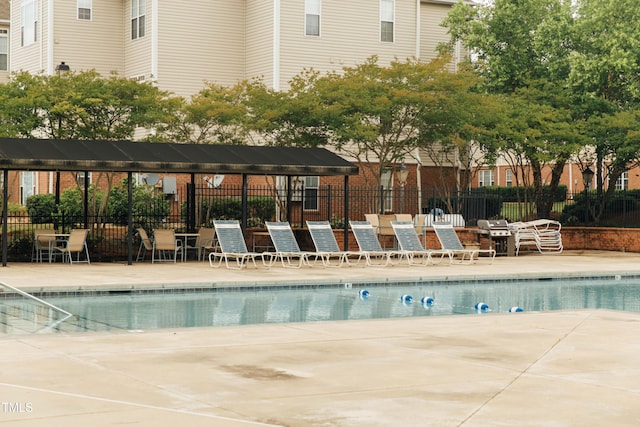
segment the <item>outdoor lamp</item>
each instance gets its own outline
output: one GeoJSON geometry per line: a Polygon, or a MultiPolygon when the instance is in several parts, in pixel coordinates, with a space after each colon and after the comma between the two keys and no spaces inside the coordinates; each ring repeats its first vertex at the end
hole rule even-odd
{"type": "Polygon", "coordinates": [[[400,188],[400,200],[399,213],[403,213],[404,208],[405,188],[404,188],[407,181],[408,175],[408,169],[404,163],[404,162],[396,169],[396,176],[399,182],[400,188]]]}
{"type": "Polygon", "coordinates": [[[63,61],[60,64],[55,67],[55,70],[58,75],[63,75],[69,72],[70,70],[70,66],[63,61]]]}
{"type": "Polygon", "coordinates": [[[403,163],[397,168],[396,175],[400,185],[403,186],[406,184],[409,172],[408,169],[404,163],[403,163]]]}
{"type": "Polygon", "coordinates": [[[588,189],[593,178],[595,174],[588,166],[587,167],[582,173],[582,175],[583,181],[585,185],[585,189],[588,189]]]}

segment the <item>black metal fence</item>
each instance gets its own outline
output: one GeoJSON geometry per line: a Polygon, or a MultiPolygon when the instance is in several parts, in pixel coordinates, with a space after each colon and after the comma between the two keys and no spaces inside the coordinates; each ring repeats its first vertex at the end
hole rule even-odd
{"type": "MultiPolygon", "coordinates": [[[[291,192],[270,186],[259,187],[225,186],[215,188],[186,185],[175,193],[163,195],[165,206],[136,206],[133,213],[133,228],[143,227],[149,232],[156,228],[172,228],[178,231],[194,231],[203,226],[211,226],[214,219],[242,219],[248,228],[262,228],[267,220],[287,220],[295,227],[304,227],[306,220],[328,220],[334,228],[343,228],[349,220],[363,220],[366,213],[399,213],[412,214],[442,212],[462,215],[467,226],[475,226],[478,219],[506,219],[511,222],[538,218],[535,203],[514,201],[512,197],[477,189],[467,191],[443,193],[432,189],[418,191],[415,187],[397,188],[391,190],[351,187],[347,190],[341,186],[321,186],[317,188],[302,188],[291,192]]],[[[34,221],[26,212],[18,211],[9,213],[7,224],[8,259],[12,261],[28,261],[32,258],[34,230],[42,228],[66,232],[72,228],[89,228],[89,251],[93,261],[119,261],[128,259],[128,227],[125,218],[104,214],[98,215],[91,213],[70,218],[57,216],[55,222],[45,223],[34,221]]],[[[566,225],[585,226],[640,227],[640,193],[634,191],[618,192],[603,208],[594,192],[571,194],[555,201],[550,216],[566,225]]],[[[140,243],[139,238],[135,236],[132,244],[135,253],[140,243]]]]}

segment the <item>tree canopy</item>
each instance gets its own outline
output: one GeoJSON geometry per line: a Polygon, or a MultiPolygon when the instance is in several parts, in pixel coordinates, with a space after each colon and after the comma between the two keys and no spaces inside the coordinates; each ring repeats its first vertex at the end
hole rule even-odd
{"type": "Polygon", "coordinates": [[[496,0],[487,5],[475,6],[461,2],[456,4],[443,24],[448,26],[453,39],[462,41],[471,53],[472,65],[483,78],[483,89],[490,93],[501,94],[510,107],[504,110],[504,124],[490,130],[498,142],[498,152],[532,171],[539,216],[549,216],[551,201],[545,198],[541,190],[547,180],[542,175],[542,166],[549,165],[552,172],[548,181],[553,193],[566,162],[572,159],[582,160],[582,170],[593,163],[598,171],[598,195],[606,197],[603,191],[607,181],[613,182],[640,158],[640,149],[635,142],[638,124],[635,112],[638,107],[640,54],[640,29],[635,23],[640,14],[640,3],[630,0],[577,0],[572,2],[560,0],[496,0]],[[621,127],[621,118],[629,121],[621,127]]]}

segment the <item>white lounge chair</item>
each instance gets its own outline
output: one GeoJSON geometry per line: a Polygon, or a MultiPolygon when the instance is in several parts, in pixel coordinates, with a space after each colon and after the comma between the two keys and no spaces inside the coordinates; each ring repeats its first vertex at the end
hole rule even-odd
{"type": "Polygon", "coordinates": [[[467,249],[461,242],[452,224],[447,222],[438,222],[431,224],[441,245],[444,250],[449,250],[454,255],[460,256],[460,262],[474,263],[479,258],[480,254],[485,254],[489,257],[490,263],[492,263],[497,252],[492,248],[486,249],[467,249]]]}
{"type": "Polygon", "coordinates": [[[563,250],[563,246],[561,234],[561,223],[557,221],[548,219],[540,219],[524,222],[518,222],[510,223],[509,227],[514,238],[516,253],[517,256],[522,248],[532,247],[542,254],[549,253],[561,253],[563,250]]]}
{"type": "Polygon", "coordinates": [[[275,248],[272,261],[275,262],[279,259],[284,267],[290,267],[299,268],[303,266],[308,266],[312,265],[312,258],[314,263],[322,257],[318,252],[302,251],[299,246],[291,228],[289,222],[271,222],[267,221],[265,224],[269,233],[275,248]]]}
{"type": "Polygon", "coordinates": [[[257,266],[255,259],[260,258],[265,266],[270,266],[271,262],[266,262],[265,258],[269,254],[263,253],[249,252],[246,245],[240,224],[237,220],[215,220],[214,223],[215,232],[217,237],[217,245],[218,249],[209,253],[209,262],[212,267],[219,267],[224,259],[225,264],[228,269],[241,269],[247,266],[250,261],[256,268],[257,266]],[[235,261],[235,263],[229,263],[230,260],[235,261]]]}
{"type": "Polygon", "coordinates": [[[439,257],[439,263],[447,256],[451,263],[453,258],[451,251],[444,249],[437,250],[427,249],[423,246],[417,233],[413,222],[401,222],[393,221],[391,224],[400,248],[402,250],[407,253],[409,265],[420,264],[425,265],[431,263],[435,263],[433,256],[439,257]],[[417,257],[422,262],[416,262],[417,257]]]}
{"type": "Polygon", "coordinates": [[[310,233],[317,253],[319,254],[324,265],[328,267],[334,266],[339,267],[345,264],[351,266],[350,256],[358,256],[356,263],[357,265],[364,255],[359,252],[345,251],[340,249],[329,221],[306,221],[308,229],[310,233]],[[332,259],[336,259],[336,263],[331,262],[332,259]]]}
{"type": "Polygon", "coordinates": [[[396,250],[387,250],[383,249],[379,242],[377,234],[373,225],[368,221],[349,221],[349,223],[359,248],[359,253],[365,257],[366,265],[371,266],[385,266],[392,265],[394,256],[399,263],[406,253],[396,250]]]}

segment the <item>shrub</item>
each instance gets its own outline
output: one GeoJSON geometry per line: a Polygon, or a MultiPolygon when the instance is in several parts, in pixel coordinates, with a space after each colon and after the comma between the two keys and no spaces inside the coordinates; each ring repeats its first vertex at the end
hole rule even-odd
{"type": "MultiPolygon", "coordinates": [[[[153,229],[170,215],[171,211],[171,206],[169,201],[165,197],[163,193],[156,193],[153,188],[143,185],[134,185],[132,192],[132,213],[135,227],[144,227],[148,229],[153,229]]],[[[128,184],[127,179],[124,179],[119,186],[114,186],[111,190],[109,196],[107,220],[117,225],[126,225],[128,217],[128,184]]]]}
{"type": "Polygon", "coordinates": [[[55,201],[55,194],[40,194],[29,196],[26,201],[26,206],[28,214],[32,223],[36,224],[51,223],[54,221],[54,217],[57,212],[55,201]]]}

